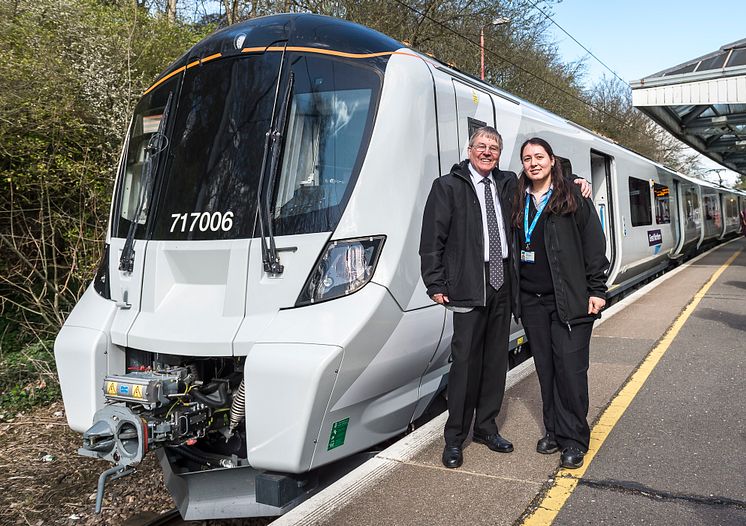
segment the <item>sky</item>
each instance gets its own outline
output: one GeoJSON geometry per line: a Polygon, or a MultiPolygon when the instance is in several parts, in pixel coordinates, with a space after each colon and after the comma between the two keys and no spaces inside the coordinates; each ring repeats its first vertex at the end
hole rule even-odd
{"type": "MultiPolygon", "coordinates": [[[[627,83],[637,80],[717,50],[724,45],[746,38],[746,0],[717,0],[708,2],[700,0],[564,0],[554,5],[552,19],[627,83]]],[[[565,61],[574,61],[584,58],[587,66],[586,86],[590,86],[603,77],[614,75],[553,23],[548,30],[565,61]]],[[[707,169],[721,168],[719,164],[700,156],[700,163],[707,169]]],[[[720,174],[726,182],[734,183],[738,175],[729,170],[720,174]]],[[[710,172],[706,177],[714,182],[718,180],[716,172],[710,172]]]]}
{"type": "MultiPolygon", "coordinates": [[[[717,50],[724,45],[746,38],[746,0],[717,0],[708,2],[701,0],[563,0],[554,5],[552,19],[626,81],[630,82],[717,50]]],[[[604,73],[608,76],[612,74],[556,26],[552,25],[549,29],[565,60],[576,60],[587,56],[589,81],[599,79],[604,73]]]]}

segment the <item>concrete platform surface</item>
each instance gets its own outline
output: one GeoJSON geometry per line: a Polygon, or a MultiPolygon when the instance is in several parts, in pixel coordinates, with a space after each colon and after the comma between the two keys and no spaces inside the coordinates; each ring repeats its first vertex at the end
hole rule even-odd
{"type": "MultiPolygon", "coordinates": [[[[707,291],[606,438],[554,518],[554,524],[669,524],[746,525],[746,286],[746,239],[741,238],[719,247],[652,284],[610,309],[611,315],[595,328],[591,344],[589,421],[594,422],[707,281],[733,254],[739,254],[707,291]]],[[[498,423],[501,434],[513,442],[516,450],[510,454],[493,453],[484,446],[466,442],[463,467],[452,471],[441,466],[443,414],[272,524],[359,525],[519,524],[535,509],[543,507],[543,495],[552,489],[556,477],[567,477],[568,470],[558,471],[559,455],[539,455],[534,444],[543,433],[540,396],[536,374],[526,367],[521,380],[508,390],[498,423]]]]}

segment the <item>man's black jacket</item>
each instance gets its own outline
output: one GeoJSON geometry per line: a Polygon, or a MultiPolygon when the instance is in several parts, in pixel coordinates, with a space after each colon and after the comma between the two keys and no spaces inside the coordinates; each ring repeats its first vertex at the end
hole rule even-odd
{"type": "MultiPolygon", "coordinates": [[[[481,211],[476,191],[472,183],[469,168],[469,161],[465,160],[453,166],[450,173],[434,180],[424,211],[420,244],[421,272],[429,296],[440,293],[445,294],[450,300],[449,305],[463,307],[485,306],[486,302],[486,287],[484,267],[484,237],[481,211]]],[[[517,179],[516,173],[494,169],[492,173],[500,202],[507,240],[502,240],[503,245],[507,243],[510,258],[512,250],[510,221],[517,179]]],[[[511,272],[514,275],[514,266],[510,264],[511,272]]]]}

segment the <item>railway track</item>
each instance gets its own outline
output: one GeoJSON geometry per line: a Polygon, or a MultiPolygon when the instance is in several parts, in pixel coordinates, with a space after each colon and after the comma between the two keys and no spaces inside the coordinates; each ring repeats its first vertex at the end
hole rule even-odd
{"type": "Polygon", "coordinates": [[[242,519],[208,520],[186,521],[181,517],[178,508],[173,509],[159,514],[152,512],[142,512],[134,515],[127,520],[122,526],[265,526],[271,523],[276,517],[262,517],[242,519]]]}

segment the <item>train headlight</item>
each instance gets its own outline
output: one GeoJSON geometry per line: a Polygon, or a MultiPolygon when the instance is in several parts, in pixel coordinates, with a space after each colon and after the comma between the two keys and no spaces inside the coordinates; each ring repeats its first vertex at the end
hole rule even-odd
{"type": "Polygon", "coordinates": [[[385,236],[372,236],[364,238],[331,241],[326,245],[318,262],[305,284],[295,306],[303,306],[344,296],[355,292],[363,287],[372,277],[385,240],[385,236]]]}

